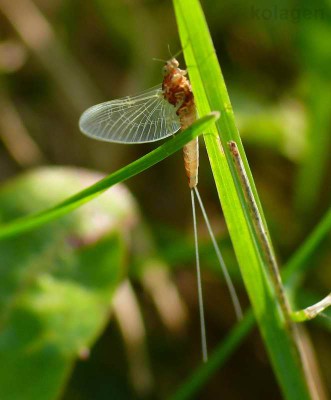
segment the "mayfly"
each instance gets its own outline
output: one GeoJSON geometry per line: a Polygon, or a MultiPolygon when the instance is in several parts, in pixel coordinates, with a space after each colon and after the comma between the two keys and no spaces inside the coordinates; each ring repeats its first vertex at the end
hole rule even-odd
{"type": "MultiPolygon", "coordinates": [[[[81,131],[88,136],[103,141],[122,143],[140,143],[153,142],[167,137],[190,126],[197,119],[197,113],[193,94],[186,70],[180,69],[178,61],[173,57],[164,64],[163,71],[163,83],[136,96],[109,101],[93,106],[85,111],[80,118],[79,125],[81,131]]],[[[198,180],[199,151],[198,137],[184,146],[183,151],[185,168],[189,187],[191,191],[196,257],[201,333],[203,360],[207,361],[207,350],[201,281],[197,229],[194,194],[195,194],[201,209],[219,261],[223,271],[234,305],[237,316],[240,320],[242,313],[239,302],[219,249],[200,196],[197,188],[198,180]]]]}

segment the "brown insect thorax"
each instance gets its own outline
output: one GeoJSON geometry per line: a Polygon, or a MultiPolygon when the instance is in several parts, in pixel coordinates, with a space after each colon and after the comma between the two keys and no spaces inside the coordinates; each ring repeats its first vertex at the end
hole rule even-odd
{"type": "MultiPolygon", "coordinates": [[[[182,130],[190,126],[196,119],[196,109],[193,94],[190,83],[186,76],[186,70],[182,70],[178,68],[179,64],[175,58],[173,58],[167,62],[163,68],[164,77],[162,87],[164,97],[168,102],[176,107],[176,113],[179,117],[182,130]]],[[[198,137],[184,146],[183,151],[185,168],[189,186],[191,189],[197,186],[198,180],[199,151],[198,146],[198,137]]]]}
{"type": "Polygon", "coordinates": [[[162,87],[165,99],[177,108],[176,112],[180,119],[182,129],[186,128],[194,122],[196,118],[196,109],[193,95],[190,83],[186,76],[187,72],[178,68],[179,64],[175,58],[170,59],[163,68],[164,77],[162,87]]]}

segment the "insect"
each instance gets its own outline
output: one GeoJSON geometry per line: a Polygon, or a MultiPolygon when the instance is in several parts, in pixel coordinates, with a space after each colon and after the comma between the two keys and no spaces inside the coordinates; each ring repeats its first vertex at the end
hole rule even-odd
{"type": "MultiPolygon", "coordinates": [[[[104,141],[122,143],[143,143],[157,141],[172,135],[181,129],[185,129],[197,119],[197,113],[193,94],[186,70],[180,69],[178,61],[174,57],[166,61],[163,70],[163,83],[133,97],[127,97],[102,103],[91,107],[82,114],[79,123],[80,130],[89,137],[104,141]]],[[[200,268],[194,193],[198,200],[220,264],[226,280],[238,318],[243,315],[232,283],[227,271],[208,219],[207,215],[197,188],[198,180],[199,154],[198,137],[184,146],[183,151],[185,169],[191,194],[195,241],[199,304],[203,360],[207,361],[207,350],[200,268]]]]}
{"type": "MultiPolygon", "coordinates": [[[[192,124],[196,118],[196,110],[191,86],[186,76],[186,71],[178,68],[179,62],[173,57],[163,68],[163,83],[144,92],[140,95],[106,102],[93,106],[84,112],[81,117],[79,123],[80,130],[88,136],[98,140],[121,143],[140,143],[153,142],[168,137],[192,124]]],[[[197,186],[198,172],[198,138],[184,147],[184,160],[190,188],[197,186]]]]}

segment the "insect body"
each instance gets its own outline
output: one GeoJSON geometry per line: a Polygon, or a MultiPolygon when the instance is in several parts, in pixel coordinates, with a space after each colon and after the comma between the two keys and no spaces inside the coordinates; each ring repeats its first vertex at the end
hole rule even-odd
{"type": "MultiPolygon", "coordinates": [[[[80,130],[89,137],[104,141],[123,143],[140,143],[156,141],[167,137],[182,129],[189,127],[196,120],[197,114],[193,94],[190,83],[186,76],[186,71],[180,69],[178,61],[174,57],[166,62],[163,68],[163,83],[137,96],[105,102],[91,107],[82,114],[79,123],[80,130]]],[[[242,312],[236,294],[213,233],[205,210],[197,188],[198,178],[199,151],[198,146],[198,137],[183,147],[185,169],[191,193],[196,254],[196,262],[198,282],[198,292],[201,328],[203,360],[207,361],[207,350],[200,271],[197,230],[194,194],[197,197],[221,267],[233,301],[237,316],[241,318],[242,312]]]]}
{"type": "MultiPolygon", "coordinates": [[[[179,62],[173,57],[163,68],[164,76],[163,83],[134,97],[126,97],[122,99],[105,102],[91,107],[82,114],[79,123],[80,130],[89,137],[104,141],[123,143],[141,143],[157,141],[172,135],[180,129],[185,129],[196,120],[196,109],[190,83],[186,77],[186,71],[178,68],[179,62]]],[[[197,186],[198,166],[198,139],[195,139],[184,147],[184,160],[190,188],[197,186]]]]}
{"type": "MultiPolygon", "coordinates": [[[[169,103],[174,105],[177,109],[176,113],[179,117],[181,129],[185,129],[193,123],[196,119],[196,109],[193,94],[189,80],[186,77],[186,70],[182,70],[178,68],[179,64],[175,58],[169,60],[164,67],[164,78],[162,86],[164,97],[169,103]]],[[[198,137],[184,146],[183,152],[184,154],[184,162],[190,189],[196,187],[198,182],[198,168],[199,158],[198,137]]]]}

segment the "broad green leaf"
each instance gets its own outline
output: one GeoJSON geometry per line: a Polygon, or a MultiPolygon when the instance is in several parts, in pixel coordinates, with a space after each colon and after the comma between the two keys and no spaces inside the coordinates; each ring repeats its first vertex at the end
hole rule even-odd
{"type": "MultiPolygon", "coordinates": [[[[124,236],[136,217],[134,202],[123,186],[117,186],[99,198],[70,214],[31,232],[12,238],[5,239],[0,242],[0,319],[1,323],[0,342],[0,399],[5,400],[44,400],[58,398],[77,357],[87,355],[91,346],[103,329],[109,318],[113,294],[124,275],[125,255],[124,236]]],[[[0,219],[4,221],[48,207],[100,178],[99,174],[68,168],[45,168],[25,175],[6,185],[0,192],[0,219]]]]}

